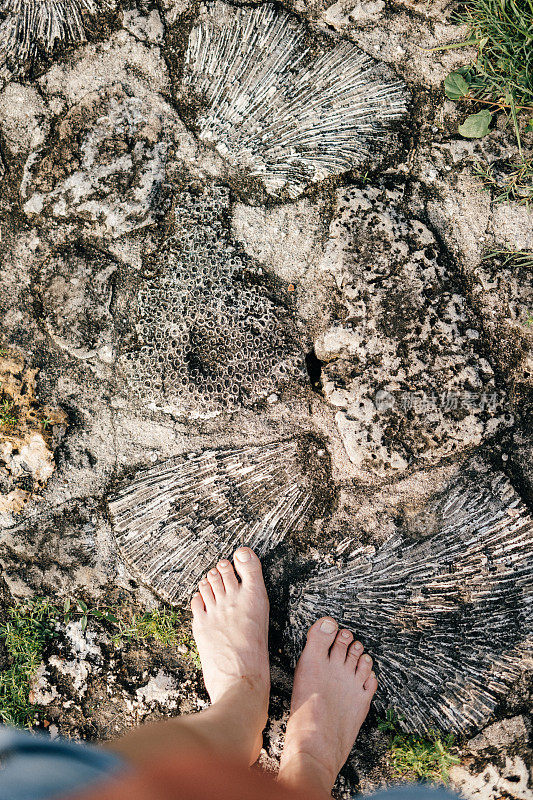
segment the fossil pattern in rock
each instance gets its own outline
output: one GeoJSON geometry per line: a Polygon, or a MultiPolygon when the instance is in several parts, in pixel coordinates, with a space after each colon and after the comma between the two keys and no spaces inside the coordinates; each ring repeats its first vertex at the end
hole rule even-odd
{"type": "Polygon", "coordinates": [[[303,436],[293,440],[250,447],[210,450],[190,454],[166,461],[139,473],[109,500],[109,508],[118,545],[125,559],[145,584],[170,603],[187,600],[204,573],[222,557],[231,557],[233,550],[241,544],[251,546],[261,557],[277,546],[288,533],[299,529],[312,516],[319,516],[329,469],[329,456],[323,446],[313,437],[303,436]]]}
{"type": "Polygon", "coordinates": [[[294,199],[309,184],[350,170],[365,160],[384,136],[387,123],[402,116],[405,111],[406,94],[401,83],[394,80],[361,51],[348,42],[320,41],[292,16],[267,3],[255,8],[236,8],[221,2],[210,3],[190,34],[181,88],[182,96],[201,105],[199,115],[195,122],[201,139],[214,145],[230,164],[252,177],[261,178],[267,191],[274,195],[283,192],[294,199]]]}
{"type": "Polygon", "coordinates": [[[380,685],[376,701],[379,712],[391,705],[398,713],[406,730],[424,731],[433,728],[461,733],[486,721],[507,689],[533,657],[533,520],[505,477],[498,475],[450,488],[432,510],[441,520],[439,532],[414,541],[399,534],[391,537],[377,552],[369,546],[354,550],[344,564],[321,565],[307,582],[293,589],[288,637],[295,657],[302,647],[308,625],[326,613],[357,633],[374,658],[380,685]]]}
{"type": "Polygon", "coordinates": [[[396,189],[371,187],[363,190],[351,186],[338,192],[336,212],[320,269],[335,281],[339,302],[331,323],[315,341],[315,354],[323,362],[322,385],[326,399],[337,409],[336,424],[351,462],[361,470],[380,475],[403,471],[414,462],[435,461],[477,445],[513,422],[507,397],[499,388],[492,366],[481,350],[479,325],[442,254],[436,238],[428,227],[414,216],[406,216],[401,206],[404,195],[396,189]]]}
{"type": "Polygon", "coordinates": [[[3,0],[0,9],[5,16],[0,26],[0,80],[7,80],[21,72],[25,64],[29,62],[41,51],[47,54],[51,53],[57,44],[81,43],[86,40],[83,21],[83,12],[94,14],[98,5],[92,0],[3,0]]]}
{"type": "Polygon", "coordinates": [[[115,84],[99,92],[87,93],[78,104],[71,107],[41,149],[31,153],[26,165],[21,190],[24,211],[31,220],[50,218],[61,221],[77,221],[94,235],[113,237],[142,228],[155,222],[165,202],[164,185],[168,151],[179,123],[173,109],[158,96],[142,99],[131,96],[123,86],[115,84]]]}
{"type": "Polygon", "coordinates": [[[150,275],[140,288],[134,313],[138,345],[123,352],[120,362],[130,386],[146,402],[177,414],[208,416],[223,410],[252,405],[265,399],[292,380],[301,381],[305,376],[303,357],[286,309],[261,289],[262,272],[256,271],[250,281],[245,273],[253,270],[253,264],[244,254],[240,254],[229,237],[226,217],[229,206],[229,192],[225,187],[211,186],[196,195],[184,191],[177,197],[174,215],[174,230],[145,268],[150,275]]]}

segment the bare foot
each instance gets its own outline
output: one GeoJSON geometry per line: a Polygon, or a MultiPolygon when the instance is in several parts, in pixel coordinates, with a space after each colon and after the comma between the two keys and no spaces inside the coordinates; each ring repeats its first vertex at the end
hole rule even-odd
{"type": "Polygon", "coordinates": [[[306,788],[330,793],[338,773],[348,757],[361,726],[369,711],[371,700],[377,688],[377,681],[372,669],[372,659],[363,653],[363,644],[353,641],[353,634],[345,629],[338,631],[337,622],[327,617],[319,620],[309,629],[307,643],[296,667],[291,706],[279,776],[279,780],[301,789],[306,788]]]}
{"type": "Polygon", "coordinates": [[[241,724],[249,730],[253,741],[251,761],[258,755],[261,744],[261,733],[266,723],[270,685],[268,646],[268,628],[269,604],[259,559],[251,549],[242,547],[235,552],[234,564],[240,583],[229,560],[221,560],[199,584],[199,590],[192,599],[193,631],[200,657],[205,685],[213,705],[230,705],[237,709],[237,723],[229,715],[228,724],[241,724]]]}

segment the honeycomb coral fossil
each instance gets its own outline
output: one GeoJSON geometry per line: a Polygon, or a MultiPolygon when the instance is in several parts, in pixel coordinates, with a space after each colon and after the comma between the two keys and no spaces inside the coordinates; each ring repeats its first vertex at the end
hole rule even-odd
{"type": "Polygon", "coordinates": [[[317,479],[322,487],[327,481],[329,459],[326,451],[311,437],[304,436],[294,440],[241,448],[209,450],[172,459],[140,472],[109,501],[109,509],[118,545],[125,559],[144,583],[169,602],[179,602],[187,599],[204,573],[222,557],[230,557],[236,547],[243,544],[251,546],[261,557],[278,545],[288,533],[300,529],[309,518],[320,514],[324,504],[318,498],[325,495],[313,485],[317,479]]]}
{"type": "Polygon", "coordinates": [[[385,133],[385,124],[405,113],[405,94],[401,83],[383,78],[373,61],[349,42],[326,44],[309,35],[307,29],[292,16],[267,3],[255,9],[230,7],[221,1],[207,5],[207,11],[190,33],[182,83],[182,95],[197,97],[202,108],[195,124],[202,140],[213,143],[230,164],[262,179],[268,192],[275,195],[283,191],[293,199],[310,183],[350,170],[365,160],[385,133]]]}
{"type": "Polygon", "coordinates": [[[133,393],[146,402],[177,414],[196,417],[213,415],[225,409],[232,410],[262,402],[271,394],[290,386],[296,387],[305,381],[305,367],[297,332],[284,306],[274,301],[263,284],[264,275],[256,269],[253,282],[245,279],[244,275],[254,269],[250,259],[238,250],[228,231],[229,191],[215,184],[195,195],[184,191],[176,197],[173,232],[145,268],[149,276],[140,288],[133,313],[138,346],[124,348],[119,364],[133,393]]]}
{"type": "Polygon", "coordinates": [[[302,646],[307,627],[321,615],[331,615],[356,633],[374,657],[380,685],[375,703],[381,713],[390,705],[398,712],[405,730],[424,731],[432,728],[462,733],[487,721],[504,693],[531,661],[533,653],[533,520],[505,477],[498,476],[481,488],[455,486],[439,505],[440,530],[431,536],[414,542],[395,534],[375,553],[372,548],[360,548],[351,554],[344,567],[321,565],[306,583],[292,589],[290,644],[296,656],[302,646]]]}
{"type": "Polygon", "coordinates": [[[94,13],[98,7],[93,0],[3,0],[0,5],[0,10],[5,16],[0,26],[0,78],[6,79],[19,73],[26,62],[34,58],[39,51],[50,53],[58,43],[77,43],[85,41],[85,36],[82,12],[94,13]]]}

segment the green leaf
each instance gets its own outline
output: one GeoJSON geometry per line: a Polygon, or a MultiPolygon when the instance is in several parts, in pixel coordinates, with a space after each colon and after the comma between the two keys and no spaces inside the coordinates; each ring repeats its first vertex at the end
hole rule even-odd
{"type": "Polygon", "coordinates": [[[525,132],[528,133],[533,132],[533,118],[530,118],[525,128],[525,132]]]}
{"type": "Polygon", "coordinates": [[[69,611],[71,603],[71,601],[70,597],[66,599],[64,603],[63,610],[64,614],[65,614],[69,611]]]}
{"type": "Polygon", "coordinates": [[[87,627],[88,622],[88,618],[87,615],[84,615],[81,619],[81,623],[82,631],[86,631],[85,630],[87,627]]]}
{"type": "Polygon", "coordinates": [[[446,96],[450,99],[456,100],[469,94],[469,85],[461,73],[456,71],[450,73],[446,78],[444,82],[444,88],[446,96]]]}
{"type": "Polygon", "coordinates": [[[84,614],[87,614],[88,609],[86,604],[83,600],[79,599],[78,600],[77,602],[79,606],[84,614]]]}
{"type": "Polygon", "coordinates": [[[106,612],[102,614],[104,615],[103,616],[107,621],[118,625],[119,621],[116,616],[111,613],[107,612],[106,612]]]}
{"type": "Polygon", "coordinates": [[[489,110],[483,110],[475,114],[469,115],[465,120],[458,128],[458,132],[463,136],[467,138],[481,138],[487,134],[489,130],[489,126],[493,116],[489,110]]]}

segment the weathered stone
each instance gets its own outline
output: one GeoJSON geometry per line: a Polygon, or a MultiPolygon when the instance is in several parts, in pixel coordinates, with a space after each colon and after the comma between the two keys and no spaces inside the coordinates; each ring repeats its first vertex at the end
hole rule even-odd
{"type": "Polygon", "coordinates": [[[316,4],[319,8],[311,10],[308,0],[294,0],[291,4],[296,10],[306,12],[323,27],[336,29],[377,58],[392,66],[410,82],[417,84],[422,79],[425,85],[439,87],[448,73],[468,61],[475,51],[447,49],[430,52],[431,48],[436,48],[459,41],[464,37],[464,29],[450,23],[439,14],[437,19],[429,20],[433,7],[425,5],[417,11],[416,20],[397,4],[387,12],[387,26],[382,25],[383,14],[380,0],[341,0],[332,4],[320,1],[316,4]],[[423,48],[419,45],[422,38],[423,48]]]}
{"type": "Polygon", "coordinates": [[[100,92],[87,94],[80,103],[71,108],[44,148],[31,156],[27,163],[21,190],[25,211],[31,220],[43,215],[61,219],[76,219],[97,234],[115,236],[152,224],[160,213],[165,201],[165,171],[170,147],[182,131],[182,126],[174,110],[155,94],[143,99],[130,96],[122,86],[116,85],[100,92]]]}
{"type": "Polygon", "coordinates": [[[123,27],[137,39],[148,42],[152,44],[161,44],[164,33],[164,28],[158,11],[154,8],[146,17],[139,13],[136,8],[123,11],[123,27]]]}
{"type": "Polygon", "coordinates": [[[45,137],[46,125],[49,113],[41,95],[32,87],[15,83],[10,83],[0,93],[0,127],[8,148],[15,155],[23,158],[33,149],[41,145],[45,137]]]}
{"type": "Polygon", "coordinates": [[[108,363],[112,362],[114,347],[114,321],[111,309],[113,297],[113,278],[118,265],[98,250],[83,250],[73,247],[58,253],[44,263],[36,289],[42,304],[44,321],[48,332],[58,346],[81,360],[98,356],[108,363]]]}
{"type": "Polygon", "coordinates": [[[125,31],[119,31],[102,43],[86,45],[73,53],[70,58],[59,64],[55,64],[50,70],[38,79],[38,84],[43,92],[58,103],[56,113],[60,113],[62,100],[70,105],[80,102],[86,94],[99,91],[114,84],[121,84],[130,96],[140,99],[151,93],[169,92],[169,78],[167,69],[158,47],[148,46],[138,41],[125,31]]]}
{"type": "Polygon", "coordinates": [[[132,314],[136,337],[122,347],[119,365],[133,393],[150,405],[183,416],[208,417],[226,410],[262,403],[274,392],[285,390],[295,392],[304,381],[304,359],[298,341],[298,333],[290,318],[284,300],[275,298],[281,288],[237,250],[229,235],[227,219],[229,196],[224,187],[213,185],[200,192],[188,190],[175,197],[175,207],[167,225],[168,234],[157,252],[145,262],[145,280],[141,282],[132,314]]]}
{"type": "Polygon", "coordinates": [[[499,800],[503,797],[513,800],[531,800],[533,793],[530,787],[533,776],[525,763],[519,756],[513,758],[505,757],[503,767],[493,763],[488,763],[481,771],[469,770],[461,766],[454,766],[450,771],[451,786],[470,800],[499,800]]]}
{"type": "Polygon", "coordinates": [[[514,717],[505,719],[488,726],[478,735],[468,742],[468,748],[475,752],[487,750],[497,750],[495,751],[507,750],[514,745],[518,746],[527,744],[528,738],[531,731],[531,723],[523,716],[519,715],[514,717]]]}
{"type": "Polygon", "coordinates": [[[476,322],[457,283],[442,259],[438,242],[422,221],[406,218],[400,207],[401,195],[398,191],[349,189],[338,191],[337,210],[320,270],[333,276],[338,288],[339,312],[336,320],[315,341],[315,354],[323,362],[322,381],[325,396],[336,409],[336,422],[351,460],[357,468],[382,474],[403,469],[419,460],[437,459],[479,444],[513,419],[506,410],[506,399],[497,391],[492,365],[476,350],[476,322]]]}
{"type": "Polygon", "coordinates": [[[68,418],[64,411],[39,404],[36,397],[36,370],[29,369],[17,353],[0,356],[0,399],[2,407],[2,418],[0,424],[0,527],[13,525],[29,500],[39,498],[55,469],[53,449],[65,433],[68,418]]]}

